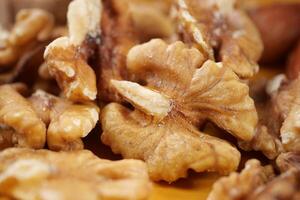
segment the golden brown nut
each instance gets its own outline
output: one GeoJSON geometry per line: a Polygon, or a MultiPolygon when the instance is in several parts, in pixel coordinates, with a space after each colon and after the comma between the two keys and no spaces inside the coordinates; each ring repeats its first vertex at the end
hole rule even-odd
{"type": "Polygon", "coordinates": [[[257,117],[253,102],[248,95],[248,87],[240,82],[238,78],[229,68],[223,67],[221,63],[217,64],[209,60],[198,70],[203,62],[203,57],[196,48],[189,49],[181,41],[169,45],[158,39],[135,47],[130,50],[127,61],[128,70],[136,79],[146,84],[146,87],[129,81],[111,81],[112,86],[129,102],[135,107],[134,112],[118,104],[113,103],[104,108],[101,117],[103,131],[102,140],[105,144],[110,145],[115,153],[120,153],[126,158],[136,158],[145,160],[148,165],[150,176],[153,180],[165,180],[170,182],[186,175],[186,171],[190,168],[198,172],[203,171],[217,171],[225,174],[236,169],[240,158],[239,152],[226,142],[200,132],[196,127],[207,119],[212,121],[222,128],[234,135],[245,140],[251,140],[257,121],[257,117]]]}
{"type": "Polygon", "coordinates": [[[54,24],[53,16],[47,12],[39,9],[24,9],[19,12],[16,17],[16,22],[13,28],[9,34],[9,36],[5,42],[5,45],[1,44],[0,55],[0,66],[6,66],[14,63],[20,56],[24,52],[29,48],[28,46],[33,43],[39,41],[44,41],[49,38],[52,29],[54,24]]]}
{"type": "MultiPolygon", "coordinates": [[[[220,199],[229,200],[238,200],[242,199],[247,200],[264,200],[285,199],[289,199],[294,200],[299,199],[300,195],[299,189],[300,189],[299,182],[300,184],[299,157],[298,160],[293,162],[294,166],[297,161],[298,168],[292,167],[287,167],[288,171],[283,171],[282,174],[276,177],[272,177],[275,175],[272,172],[272,167],[268,166],[262,167],[259,161],[255,160],[247,161],[245,168],[243,169],[241,173],[233,173],[229,176],[224,178],[219,179],[214,185],[212,190],[209,195],[208,200],[220,199]]],[[[286,154],[281,156],[286,157],[286,154]]]]}
{"type": "Polygon", "coordinates": [[[84,55],[80,55],[79,49],[75,46],[71,44],[69,38],[65,37],[57,39],[50,44],[47,48],[45,52],[45,56],[46,64],[48,68],[50,75],[55,78],[59,86],[62,90],[66,98],[73,101],[86,101],[95,100],[97,92],[96,83],[96,78],[95,73],[91,67],[87,63],[84,57],[84,55]]]}
{"type": "Polygon", "coordinates": [[[283,153],[278,156],[276,160],[276,163],[282,173],[283,173],[289,170],[299,170],[300,172],[300,152],[286,152],[288,153],[283,153]]]}
{"type": "Polygon", "coordinates": [[[99,47],[99,54],[100,62],[96,68],[99,69],[99,77],[98,84],[99,96],[101,100],[106,101],[121,101],[120,97],[110,85],[110,79],[123,80],[128,80],[126,68],[126,57],[128,52],[131,47],[138,43],[136,34],[134,29],[133,20],[131,15],[128,1],[112,0],[103,0],[103,13],[101,21],[101,43],[99,47]]]}
{"type": "Polygon", "coordinates": [[[260,122],[257,128],[255,137],[253,139],[250,143],[244,142],[240,142],[240,146],[245,150],[260,150],[270,159],[276,158],[281,152],[288,151],[300,151],[299,141],[300,137],[299,127],[298,123],[299,119],[298,113],[300,108],[299,106],[300,102],[300,79],[291,80],[287,80],[285,76],[281,74],[274,77],[267,85],[266,89],[270,97],[267,101],[257,106],[258,113],[260,118],[260,122]]]}
{"type": "Polygon", "coordinates": [[[61,98],[56,97],[38,89],[29,99],[29,100],[40,118],[48,125],[47,136],[47,141],[48,147],[52,150],[68,150],[83,149],[83,144],[81,138],[87,136],[95,126],[98,121],[99,115],[99,108],[95,105],[91,103],[87,104],[74,104],[68,101],[61,98]]]}
{"type": "Polygon", "coordinates": [[[251,141],[250,142],[240,141],[238,142],[240,148],[246,151],[252,151],[250,150],[261,151],[267,158],[271,159],[275,159],[280,153],[281,152],[283,152],[283,149],[281,141],[279,137],[276,133],[273,133],[271,129],[267,126],[260,123],[259,124],[258,126],[257,126],[255,135],[251,141]]]}
{"type": "Polygon", "coordinates": [[[98,158],[89,151],[84,150],[71,152],[54,152],[47,150],[34,150],[19,148],[11,148],[0,153],[0,195],[14,199],[82,199],[83,196],[86,199],[147,199],[151,190],[151,184],[148,177],[146,166],[143,162],[135,160],[131,160],[111,161],[98,158]]]}
{"type": "Polygon", "coordinates": [[[12,145],[6,145],[1,143],[9,143],[15,146],[34,148],[43,148],[45,143],[46,137],[46,129],[45,125],[42,121],[37,115],[34,111],[29,102],[16,91],[12,86],[8,85],[2,85],[0,88],[0,122],[1,126],[5,126],[0,128],[1,133],[1,137],[0,141],[1,145],[8,146],[12,145]]]}
{"type": "Polygon", "coordinates": [[[229,67],[239,76],[243,78],[249,78],[258,72],[258,65],[256,64],[262,52],[263,48],[259,33],[250,19],[245,12],[236,7],[236,1],[234,0],[227,1],[215,0],[211,1],[189,0],[178,0],[177,7],[179,22],[179,31],[183,36],[183,40],[193,44],[204,54],[207,59],[216,59],[222,61],[225,65],[229,67]],[[213,53],[215,49],[216,54],[213,53]]]}
{"type": "Polygon", "coordinates": [[[89,1],[81,0],[77,0],[70,3],[67,15],[68,19],[69,37],[62,37],[55,40],[49,45],[45,51],[44,56],[49,72],[56,80],[59,86],[63,91],[64,94],[69,100],[82,102],[85,101],[95,100],[97,93],[95,72],[92,69],[87,62],[88,58],[94,53],[92,45],[98,42],[100,31],[99,25],[101,17],[101,10],[102,6],[100,0],[93,0],[89,1]]]}
{"type": "Polygon", "coordinates": [[[207,199],[210,200],[216,200],[220,199],[227,200],[233,200],[248,199],[248,196],[252,193],[259,187],[264,185],[268,181],[272,178],[273,174],[272,166],[263,167],[258,160],[253,159],[246,162],[245,167],[241,173],[233,172],[227,177],[220,178],[217,182],[214,183],[212,190],[209,195],[207,199]]]}
{"type": "MultiPolygon", "coordinates": [[[[300,107],[299,108],[300,98],[300,79],[298,79],[285,83],[283,82],[279,88],[271,94],[272,98],[271,101],[272,105],[272,109],[276,111],[274,116],[277,121],[279,125],[278,128],[280,133],[281,139],[283,146],[286,151],[300,151],[299,141],[300,137],[300,134],[298,126],[298,122],[299,118],[298,114],[300,107]],[[276,118],[276,114],[278,117],[276,118]]],[[[276,121],[273,121],[273,124],[276,123],[276,121]]]]}
{"type": "Polygon", "coordinates": [[[171,5],[171,1],[162,1],[156,0],[152,1],[144,0],[130,0],[130,11],[135,29],[137,30],[139,38],[143,41],[148,41],[153,38],[168,38],[172,36],[175,32],[175,28],[174,24],[169,16],[171,5]]]}
{"type": "Polygon", "coordinates": [[[300,187],[299,188],[300,179],[300,175],[299,171],[292,170],[282,174],[276,178],[269,182],[269,183],[262,187],[258,187],[255,192],[254,192],[248,196],[247,200],[266,200],[283,199],[294,200],[298,200],[300,196],[300,191],[299,193],[300,187]]]}

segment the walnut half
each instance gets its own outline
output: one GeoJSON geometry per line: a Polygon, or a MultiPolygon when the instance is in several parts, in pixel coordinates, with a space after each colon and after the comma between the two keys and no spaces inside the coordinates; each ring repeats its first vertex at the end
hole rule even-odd
{"type": "Polygon", "coordinates": [[[262,53],[263,47],[261,39],[258,31],[253,23],[244,11],[237,6],[237,0],[231,0],[225,1],[221,0],[177,0],[176,6],[179,30],[179,33],[184,41],[191,44],[196,47],[205,55],[206,59],[214,59],[222,61],[226,66],[231,68],[240,78],[249,78],[258,72],[258,67],[257,62],[262,53]]]}
{"type": "Polygon", "coordinates": [[[52,95],[45,92],[41,90],[37,90],[29,99],[39,117],[43,120],[46,125],[48,125],[47,134],[47,141],[48,147],[52,150],[68,150],[83,149],[83,143],[81,139],[82,138],[88,135],[95,126],[98,121],[99,115],[99,108],[95,104],[91,103],[79,104],[75,104],[69,101],[52,95]]]}
{"type": "Polygon", "coordinates": [[[45,143],[46,137],[46,129],[45,125],[35,112],[33,108],[27,100],[23,97],[10,85],[1,85],[0,88],[0,138],[0,146],[7,146],[5,143],[11,143],[8,146],[16,146],[34,148],[43,148],[45,143]]]}
{"type": "Polygon", "coordinates": [[[233,172],[227,177],[220,178],[217,182],[214,183],[212,190],[208,197],[208,200],[217,200],[221,198],[225,200],[234,200],[247,199],[248,196],[259,187],[263,185],[268,182],[273,175],[274,177],[273,171],[271,166],[262,167],[258,160],[253,159],[248,161],[245,166],[241,173],[233,172]]]}
{"type": "Polygon", "coordinates": [[[252,140],[257,120],[257,116],[252,99],[248,95],[248,87],[239,81],[238,77],[228,68],[219,63],[208,61],[203,64],[203,56],[196,48],[187,48],[181,41],[168,45],[161,40],[157,39],[144,44],[136,46],[128,52],[127,63],[128,70],[137,82],[145,83],[143,85],[128,81],[111,80],[111,84],[122,97],[133,105],[135,109],[131,110],[119,104],[113,103],[106,106],[101,115],[103,133],[101,138],[104,143],[110,146],[115,153],[120,153],[126,158],[135,158],[144,160],[148,165],[150,176],[153,180],[165,180],[171,182],[186,175],[186,171],[190,168],[198,172],[205,171],[217,171],[223,173],[227,173],[236,169],[240,159],[240,155],[238,151],[225,141],[208,135],[201,132],[196,128],[208,119],[235,136],[244,140],[252,140]]]}
{"type": "Polygon", "coordinates": [[[142,161],[134,160],[111,161],[98,158],[89,151],[84,150],[69,152],[54,152],[47,150],[34,150],[19,148],[12,148],[0,152],[0,196],[15,199],[82,199],[82,197],[93,200],[100,199],[147,199],[151,190],[151,184],[148,177],[146,166],[142,161]]]}

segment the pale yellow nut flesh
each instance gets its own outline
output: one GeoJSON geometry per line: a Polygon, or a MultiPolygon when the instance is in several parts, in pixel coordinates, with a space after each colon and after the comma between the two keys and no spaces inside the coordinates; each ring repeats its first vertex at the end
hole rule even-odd
{"type": "Polygon", "coordinates": [[[136,83],[128,81],[125,81],[111,80],[111,83],[116,90],[126,99],[136,107],[140,109],[146,113],[155,117],[159,119],[161,119],[168,115],[168,114],[171,110],[171,100],[158,92],[152,90],[142,86],[136,83]]]}
{"type": "Polygon", "coordinates": [[[16,146],[33,148],[43,148],[46,138],[46,129],[45,125],[42,121],[37,115],[34,111],[29,102],[16,91],[12,86],[8,85],[2,85],[0,88],[0,123],[14,129],[15,133],[16,140],[16,146]]]}

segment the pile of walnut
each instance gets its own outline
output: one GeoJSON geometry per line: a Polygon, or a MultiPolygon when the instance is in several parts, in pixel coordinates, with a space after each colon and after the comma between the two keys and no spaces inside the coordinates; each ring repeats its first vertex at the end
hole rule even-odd
{"type": "Polygon", "coordinates": [[[166,1],[75,0],[69,4],[67,15],[67,28],[58,26],[53,15],[47,11],[36,8],[20,10],[10,31],[0,28],[0,197],[16,199],[77,199],[82,196],[92,199],[147,199],[151,191],[151,180],[172,182],[187,175],[189,169],[199,172],[211,171],[230,176],[220,179],[215,184],[208,199],[246,199],[299,198],[300,160],[300,80],[297,75],[300,68],[299,54],[300,44],[289,59],[287,78],[281,74],[262,87],[267,91],[265,100],[261,100],[252,83],[253,78],[259,69],[258,62],[262,54],[264,60],[271,61],[275,56],[262,51],[266,42],[245,10],[250,10],[251,17],[258,23],[260,10],[245,3],[232,0],[170,0],[166,1]],[[92,132],[101,130],[101,143],[111,147],[112,151],[123,156],[124,160],[114,161],[100,159],[84,148],[83,138],[92,132]],[[261,151],[270,160],[276,159],[281,175],[269,165],[263,167],[258,160],[249,160],[241,174],[236,173],[241,159],[240,149],[261,151]],[[204,129],[208,123],[225,131],[219,134],[212,135],[204,129]]]}

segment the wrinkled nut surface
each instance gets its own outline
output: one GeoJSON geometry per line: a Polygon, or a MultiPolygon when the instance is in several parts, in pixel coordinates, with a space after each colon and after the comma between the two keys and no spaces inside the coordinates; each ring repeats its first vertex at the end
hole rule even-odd
{"type": "Polygon", "coordinates": [[[216,0],[211,1],[207,0],[203,1],[195,0],[178,0],[177,7],[177,13],[179,20],[179,31],[183,36],[183,40],[193,44],[204,54],[207,59],[214,59],[222,61],[225,65],[229,67],[240,77],[245,78],[249,78],[258,72],[258,67],[257,62],[261,55],[263,48],[259,33],[250,19],[245,12],[237,7],[235,0],[228,1],[228,2],[216,0]],[[219,58],[214,55],[214,50],[218,52],[219,58]]]}
{"type": "Polygon", "coordinates": [[[42,121],[37,115],[32,107],[29,102],[16,91],[13,86],[7,85],[0,85],[0,125],[1,123],[0,132],[0,146],[8,147],[9,146],[16,146],[32,148],[43,148],[45,143],[46,137],[46,129],[45,125],[42,121]],[[6,145],[5,143],[9,143],[11,145],[6,145]]]}
{"type": "MultiPolygon", "coordinates": [[[[235,172],[230,175],[230,176],[220,179],[215,183],[211,192],[209,195],[208,200],[220,199],[231,200],[238,200],[242,199],[249,200],[262,200],[285,199],[289,199],[294,200],[299,199],[300,195],[299,189],[300,189],[299,185],[300,181],[299,154],[297,160],[293,160],[288,163],[289,167],[285,165],[284,169],[280,175],[276,177],[274,177],[273,171],[271,166],[262,167],[259,161],[255,160],[248,160],[245,167],[240,174],[235,172]],[[291,167],[291,162],[294,167],[295,165],[299,168],[291,167]]],[[[281,154],[280,162],[287,164],[285,159],[291,160],[291,155],[281,154]]],[[[283,167],[279,166],[282,171],[283,167]]]]}
{"type": "Polygon", "coordinates": [[[298,152],[289,152],[285,153],[282,153],[277,157],[276,162],[277,165],[282,173],[283,173],[289,170],[299,170],[300,172],[300,153],[298,152]]]}
{"type": "Polygon", "coordinates": [[[99,108],[95,105],[91,103],[87,104],[74,104],[68,101],[61,98],[56,97],[38,89],[29,99],[29,100],[41,119],[48,125],[47,136],[47,141],[48,147],[52,150],[70,150],[83,149],[83,143],[80,139],[88,135],[95,126],[98,121],[99,115],[99,108]]]}
{"type": "Polygon", "coordinates": [[[54,21],[53,16],[49,13],[43,10],[37,9],[25,9],[18,12],[16,18],[16,22],[14,26],[5,41],[1,40],[6,44],[1,44],[0,51],[0,66],[6,66],[11,64],[15,62],[19,57],[23,53],[21,52],[32,43],[40,41],[44,41],[48,39],[50,35],[54,25],[54,21]]]}
{"type": "Polygon", "coordinates": [[[57,39],[50,44],[47,48],[45,52],[45,56],[46,64],[48,68],[49,72],[56,80],[59,86],[62,90],[66,98],[73,101],[86,101],[95,100],[97,94],[96,81],[96,77],[95,73],[91,67],[87,63],[84,55],[81,55],[76,46],[72,45],[68,37],[63,37],[57,39]]]}
{"type": "Polygon", "coordinates": [[[246,199],[253,200],[262,200],[283,199],[288,199],[295,200],[299,199],[300,195],[299,189],[300,190],[299,184],[300,176],[300,175],[299,171],[296,171],[292,170],[282,174],[266,184],[265,186],[259,187],[256,191],[249,195],[250,196],[246,199]]]}
{"type": "Polygon", "coordinates": [[[34,150],[19,148],[12,148],[0,152],[0,196],[16,199],[82,199],[82,197],[89,199],[147,199],[151,190],[151,184],[148,177],[146,166],[142,161],[134,160],[111,161],[98,158],[89,151],[84,150],[71,152],[54,152],[47,150],[34,150]]]}
{"type": "Polygon", "coordinates": [[[44,57],[50,73],[56,80],[59,86],[63,91],[64,94],[69,100],[82,102],[85,101],[95,100],[97,94],[96,81],[96,77],[95,73],[88,63],[88,59],[93,53],[91,45],[83,43],[87,40],[93,43],[97,43],[100,32],[99,26],[101,18],[102,5],[100,0],[93,0],[89,1],[81,0],[76,0],[69,4],[67,17],[68,21],[69,37],[62,37],[55,40],[45,49],[44,57]]]}
{"type": "Polygon", "coordinates": [[[283,123],[280,127],[280,133],[281,139],[283,146],[286,151],[300,151],[300,147],[299,143],[300,137],[299,126],[299,122],[300,102],[300,95],[299,97],[300,91],[299,87],[300,85],[300,79],[298,79],[291,81],[287,84],[283,84],[277,91],[272,94],[272,101],[274,109],[278,110],[278,114],[280,118],[278,123],[283,123]]]}
{"type": "Polygon", "coordinates": [[[266,88],[267,92],[270,97],[263,105],[257,105],[257,110],[260,117],[256,133],[252,141],[248,142],[240,142],[240,147],[245,150],[254,150],[261,151],[270,159],[275,159],[281,152],[290,151],[300,151],[299,141],[300,137],[299,127],[298,120],[299,122],[300,102],[299,93],[300,79],[289,80],[283,75],[281,74],[274,77],[268,84],[266,88]]]}
{"type": "Polygon", "coordinates": [[[126,65],[126,57],[129,50],[133,46],[138,43],[137,36],[135,32],[134,25],[132,17],[130,10],[129,1],[109,0],[103,0],[103,13],[101,21],[101,43],[99,46],[99,52],[98,57],[100,58],[100,62],[97,67],[99,70],[98,88],[99,92],[99,98],[106,102],[120,102],[121,99],[117,92],[111,86],[110,81],[111,79],[122,80],[128,80],[127,76],[126,65]]]}
{"type": "Polygon", "coordinates": [[[198,172],[205,171],[217,171],[223,173],[227,173],[236,169],[240,159],[240,154],[236,149],[224,141],[200,132],[196,127],[208,119],[237,137],[246,140],[251,140],[257,121],[257,117],[253,102],[248,95],[248,87],[240,82],[238,78],[229,68],[223,67],[221,63],[215,63],[209,60],[199,69],[203,61],[203,57],[197,49],[193,48],[189,49],[181,41],[168,45],[161,40],[157,39],[130,49],[127,59],[128,70],[137,81],[142,81],[146,86],[126,81],[112,81],[112,86],[129,102],[135,107],[134,112],[116,103],[109,104],[103,111],[101,117],[103,131],[102,140],[105,144],[110,145],[115,153],[120,153],[126,158],[136,158],[144,160],[148,165],[150,176],[153,180],[165,180],[170,182],[186,175],[186,171],[190,168],[198,172]],[[153,106],[159,102],[160,106],[153,106]]]}
{"type": "Polygon", "coordinates": [[[271,166],[262,167],[258,160],[253,159],[246,162],[245,167],[241,173],[233,172],[227,177],[220,178],[217,182],[214,183],[212,190],[209,195],[207,199],[210,200],[217,200],[221,199],[228,200],[233,200],[248,199],[248,196],[253,192],[259,187],[263,185],[273,176],[274,176],[273,171],[271,166]]]}

